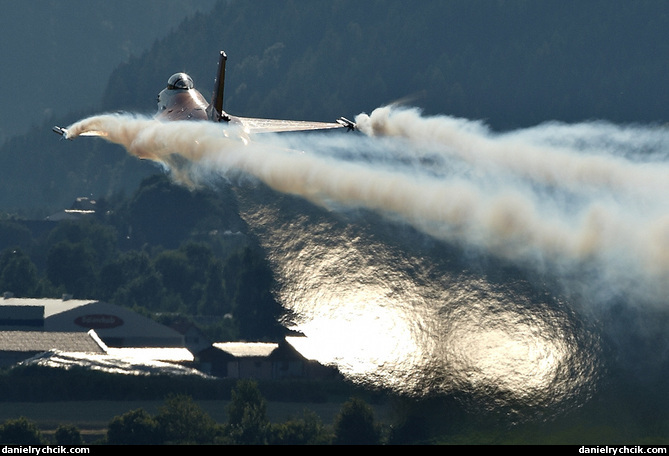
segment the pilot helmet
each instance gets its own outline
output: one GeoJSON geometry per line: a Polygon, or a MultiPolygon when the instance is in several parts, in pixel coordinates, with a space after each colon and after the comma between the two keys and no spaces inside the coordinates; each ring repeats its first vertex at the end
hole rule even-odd
{"type": "Polygon", "coordinates": [[[194,88],[194,84],[192,78],[188,74],[184,73],[177,73],[168,78],[167,89],[171,90],[180,89],[186,89],[186,90],[194,88]]]}

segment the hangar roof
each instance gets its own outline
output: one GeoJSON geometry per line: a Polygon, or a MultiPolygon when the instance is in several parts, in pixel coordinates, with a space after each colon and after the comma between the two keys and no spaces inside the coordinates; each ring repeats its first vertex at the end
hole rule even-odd
{"type": "Polygon", "coordinates": [[[54,332],[32,331],[0,331],[0,351],[28,352],[39,351],[46,351],[54,349],[69,351],[97,353],[105,353],[105,347],[99,340],[93,331],[85,332],[54,332]]]}
{"type": "Polygon", "coordinates": [[[183,335],[172,329],[122,306],[94,300],[32,298],[21,298],[7,297],[0,300],[0,314],[4,305],[7,309],[21,307],[42,307],[44,311],[44,322],[42,329],[46,332],[83,332],[93,329],[105,341],[122,339],[125,346],[161,346],[166,347],[183,346],[184,340],[183,335]]]}
{"type": "Polygon", "coordinates": [[[44,317],[45,319],[51,316],[76,308],[95,302],[95,300],[64,299],[46,298],[22,298],[9,297],[0,300],[0,306],[44,306],[44,317]]]}

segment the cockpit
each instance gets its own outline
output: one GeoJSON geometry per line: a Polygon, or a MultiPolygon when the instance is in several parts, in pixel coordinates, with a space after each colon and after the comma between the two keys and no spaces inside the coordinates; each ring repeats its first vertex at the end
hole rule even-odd
{"type": "Polygon", "coordinates": [[[204,98],[194,87],[194,83],[191,77],[185,73],[175,73],[167,80],[167,85],[158,95],[158,115],[162,118],[169,118],[173,120],[202,119],[208,119],[207,110],[208,103],[204,98]]]}
{"type": "Polygon", "coordinates": [[[192,78],[188,74],[184,73],[177,73],[168,78],[167,89],[170,90],[188,90],[194,88],[194,84],[192,78]]]}

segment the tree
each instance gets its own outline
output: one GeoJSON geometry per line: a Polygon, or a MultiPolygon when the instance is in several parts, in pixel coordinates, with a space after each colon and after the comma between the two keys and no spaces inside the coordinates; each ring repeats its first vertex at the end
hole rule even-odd
{"type": "Polygon", "coordinates": [[[108,426],[107,441],[110,444],[126,444],[130,445],[157,444],[161,443],[158,422],[147,412],[140,408],[126,413],[120,416],[114,417],[108,426]]]}
{"type": "Polygon", "coordinates": [[[83,442],[80,431],[75,426],[71,425],[59,425],[54,434],[55,442],[60,445],[81,445],[83,442]]]}
{"type": "Polygon", "coordinates": [[[52,283],[56,286],[63,286],[67,292],[82,298],[89,297],[96,289],[97,279],[95,271],[97,270],[96,265],[95,254],[91,247],[83,243],[79,243],[75,244],[69,241],[61,241],[55,245],[49,250],[47,258],[47,276],[52,283]]]}
{"type": "Polygon", "coordinates": [[[228,413],[227,434],[235,444],[266,444],[269,430],[269,421],[266,415],[266,411],[267,405],[259,390],[256,382],[252,380],[240,380],[232,391],[231,397],[231,401],[228,407],[228,413]]]}
{"type": "Polygon", "coordinates": [[[274,298],[272,291],[274,284],[274,280],[271,268],[259,251],[246,247],[239,255],[238,259],[233,259],[228,266],[229,270],[234,264],[238,264],[236,280],[228,283],[236,283],[235,305],[235,316],[238,320],[241,337],[250,340],[259,340],[263,338],[275,338],[279,336],[282,330],[279,321],[283,308],[274,298]]]}
{"type": "Polygon", "coordinates": [[[112,300],[115,293],[120,289],[127,286],[134,281],[143,276],[147,276],[156,274],[149,256],[145,251],[129,251],[119,255],[113,260],[102,267],[100,274],[100,289],[103,299],[112,300]]]}
{"type": "Polygon", "coordinates": [[[215,442],[218,435],[218,427],[215,421],[196,404],[190,396],[182,395],[171,395],[166,400],[165,405],[161,408],[156,416],[164,442],[174,444],[210,444],[215,442]]]}
{"type": "Polygon", "coordinates": [[[191,291],[193,287],[193,283],[196,279],[195,273],[186,255],[180,251],[168,250],[158,254],[154,261],[155,270],[161,274],[163,284],[167,291],[178,294],[183,301],[192,301],[191,291]]]}
{"type": "Polygon", "coordinates": [[[229,302],[226,298],[226,290],[223,271],[223,265],[221,261],[215,261],[207,271],[202,296],[198,305],[198,313],[206,315],[213,315],[222,316],[231,310],[229,302]]]}
{"type": "Polygon", "coordinates": [[[28,445],[41,445],[45,443],[41,433],[35,423],[26,419],[24,416],[17,419],[5,421],[0,427],[0,443],[3,444],[28,445]]]}
{"type": "Polygon", "coordinates": [[[269,443],[273,445],[312,445],[327,444],[331,442],[332,437],[323,424],[319,417],[312,411],[305,410],[303,418],[292,419],[285,422],[276,424],[272,426],[270,439],[269,443]]]}
{"type": "Polygon", "coordinates": [[[0,223],[0,249],[3,249],[11,247],[20,246],[29,249],[32,243],[32,234],[28,228],[14,221],[2,220],[0,223]]]}
{"type": "Polygon", "coordinates": [[[340,413],[336,416],[334,424],[334,443],[345,445],[372,445],[380,443],[380,432],[374,420],[374,414],[372,408],[359,398],[352,398],[343,405],[340,413]]]}
{"type": "Polygon", "coordinates": [[[65,241],[76,245],[82,244],[89,248],[97,263],[101,264],[106,262],[115,253],[118,235],[116,231],[112,226],[101,223],[95,219],[91,218],[86,218],[78,221],[65,221],[60,223],[49,233],[47,241],[47,246],[52,246],[65,241]]]}
{"type": "Polygon", "coordinates": [[[28,256],[19,248],[11,249],[4,250],[0,256],[0,290],[5,291],[10,291],[19,296],[30,296],[34,294],[38,287],[39,279],[37,269],[28,256]]]}
{"type": "Polygon", "coordinates": [[[155,268],[150,256],[145,251],[130,251],[121,254],[102,268],[100,272],[100,294],[103,299],[116,304],[131,307],[136,306],[148,309],[173,310],[165,308],[165,291],[161,275],[155,268]]]}
{"type": "Polygon", "coordinates": [[[221,200],[222,195],[227,202],[229,197],[204,188],[189,189],[175,183],[167,176],[158,174],[144,180],[129,202],[124,212],[132,228],[132,235],[128,242],[137,248],[146,244],[156,246],[160,245],[167,249],[178,248],[186,239],[195,234],[238,225],[239,216],[221,200]]]}

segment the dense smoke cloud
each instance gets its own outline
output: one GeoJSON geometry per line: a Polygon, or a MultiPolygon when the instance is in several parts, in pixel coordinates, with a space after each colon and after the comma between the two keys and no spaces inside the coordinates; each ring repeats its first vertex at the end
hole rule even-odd
{"type": "Polygon", "coordinates": [[[620,126],[599,122],[570,125],[551,123],[507,133],[494,133],[482,123],[445,116],[425,117],[416,109],[385,107],[355,118],[362,135],[333,132],[323,135],[303,134],[258,136],[249,141],[241,131],[206,122],[160,122],[152,119],[122,115],[103,115],[81,120],[67,129],[70,139],[90,131],[124,147],[133,155],[163,163],[181,183],[202,184],[213,176],[229,178],[251,177],[280,192],[297,195],[328,208],[364,208],[398,219],[439,239],[463,245],[516,262],[574,276],[585,270],[598,280],[593,286],[608,287],[652,301],[666,292],[669,269],[669,200],[667,193],[669,131],[648,126],[620,126]]]}

